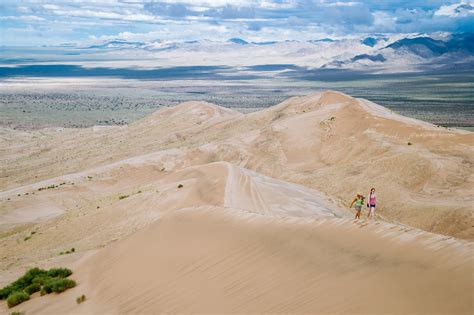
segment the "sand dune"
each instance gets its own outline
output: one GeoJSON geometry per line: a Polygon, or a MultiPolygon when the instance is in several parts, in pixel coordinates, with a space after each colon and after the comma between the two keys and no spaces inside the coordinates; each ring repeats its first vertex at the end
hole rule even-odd
{"type": "Polygon", "coordinates": [[[50,266],[65,265],[74,269],[79,286],[59,296],[36,297],[16,308],[31,313],[155,313],[159,312],[244,313],[254,312],[316,313],[470,313],[472,309],[472,227],[474,136],[469,132],[445,129],[398,115],[376,104],[335,92],[327,92],[292,98],[271,108],[245,115],[204,102],[190,102],[161,110],[126,127],[28,131],[0,130],[0,249],[0,285],[9,282],[31,265],[50,266]],[[354,223],[347,206],[356,191],[366,192],[372,186],[377,188],[379,200],[378,221],[354,223]],[[77,253],[66,258],[57,254],[73,246],[77,253]],[[85,293],[89,301],[78,306],[74,298],[85,293]]]}
{"type": "Polygon", "coordinates": [[[279,219],[216,206],[187,208],[170,213],[152,225],[121,242],[113,244],[89,258],[78,267],[75,276],[81,284],[60,296],[33,299],[21,308],[31,313],[57,314],[150,313],[346,313],[384,313],[469,314],[472,310],[472,283],[468,275],[472,270],[472,251],[463,241],[447,240],[426,233],[384,224],[357,225],[346,219],[279,219]],[[87,294],[88,302],[77,306],[73,299],[82,294],[87,294]]]}

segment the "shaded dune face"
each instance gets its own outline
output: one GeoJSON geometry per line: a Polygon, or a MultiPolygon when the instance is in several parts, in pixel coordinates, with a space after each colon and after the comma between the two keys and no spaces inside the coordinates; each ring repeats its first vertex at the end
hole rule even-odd
{"type": "Polygon", "coordinates": [[[166,313],[435,313],[466,314],[471,311],[473,286],[468,275],[472,270],[472,243],[451,237],[470,239],[474,237],[472,225],[474,141],[473,133],[441,128],[396,114],[376,104],[332,91],[292,98],[271,108],[246,115],[205,102],[189,102],[159,111],[126,127],[73,130],[19,132],[1,129],[0,140],[9,149],[0,151],[0,169],[5,176],[0,180],[0,219],[9,223],[0,225],[0,247],[6,253],[0,261],[2,284],[31,265],[71,266],[79,286],[60,295],[35,298],[13,309],[36,314],[166,313]],[[347,207],[357,190],[366,194],[372,186],[377,188],[379,221],[354,223],[347,207]],[[60,251],[76,247],[76,253],[67,257],[55,257],[60,251]],[[83,293],[88,301],[77,306],[73,300],[83,293]],[[27,241],[22,240],[33,229],[39,232],[27,241]],[[38,215],[28,215],[38,207],[38,215]]]}

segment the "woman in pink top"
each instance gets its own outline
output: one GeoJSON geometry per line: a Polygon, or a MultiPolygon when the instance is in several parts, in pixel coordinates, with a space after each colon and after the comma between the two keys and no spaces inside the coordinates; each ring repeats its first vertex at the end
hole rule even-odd
{"type": "Polygon", "coordinates": [[[372,188],[368,196],[367,206],[369,211],[368,212],[368,218],[374,218],[375,220],[375,212],[376,204],[377,200],[376,199],[375,188],[372,188]]]}

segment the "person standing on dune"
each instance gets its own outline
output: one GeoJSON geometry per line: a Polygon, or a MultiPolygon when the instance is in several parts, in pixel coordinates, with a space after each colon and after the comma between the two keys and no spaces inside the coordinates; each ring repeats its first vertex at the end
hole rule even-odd
{"type": "Polygon", "coordinates": [[[371,188],[371,189],[368,196],[368,201],[367,205],[368,209],[368,219],[372,218],[375,219],[376,198],[375,189],[376,188],[371,188]]]}
{"type": "Polygon", "coordinates": [[[353,208],[351,207],[355,204],[356,213],[355,218],[355,220],[360,219],[361,212],[362,206],[364,203],[364,197],[361,193],[357,193],[349,208],[353,208]]]}

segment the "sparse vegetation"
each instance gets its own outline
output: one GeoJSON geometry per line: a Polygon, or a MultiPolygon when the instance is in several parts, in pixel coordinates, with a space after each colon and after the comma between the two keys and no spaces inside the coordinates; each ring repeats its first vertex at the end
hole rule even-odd
{"type": "Polygon", "coordinates": [[[407,145],[411,146],[413,144],[410,142],[408,142],[407,145]]]}
{"type": "MultiPolygon", "coordinates": [[[[47,186],[46,187],[42,187],[38,188],[38,191],[40,191],[48,189],[54,189],[59,187],[59,185],[53,185],[55,184],[47,186]]],[[[63,184],[59,184],[62,185],[66,183],[61,183],[63,184]]]]}
{"type": "Polygon", "coordinates": [[[181,184],[180,184],[176,187],[181,188],[185,187],[181,184]]]}
{"type": "Polygon", "coordinates": [[[75,252],[75,248],[71,248],[71,249],[64,252],[60,252],[59,255],[61,255],[70,254],[75,252]]]}
{"type": "Polygon", "coordinates": [[[4,288],[0,289],[0,300],[7,300],[8,307],[12,307],[21,303],[29,299],[29,296],[34,293],[40,291],[40,295],[42,295],[54,292],[59,293],[76,285],[75,281],[66,278],[72,274],[72,271],[66,268],[53,268],[49,270],[45,270],[37,268],[32,268],[26,272],[23,276],[18,279],[4,288]]]}
{"type": "Polygon", "coordinates": [[[77,297],[76,301],[78,305],[79,304],[85,301],[86,300],[86,296],[84,294],[78,297],[77,297]]]}
{"type": "Polygon", "coordinates": [[[129,195],[121,195],[120,197],[119,195],[119,200],[121,200],[129,197],[129,195]]]}
{"type": "Polygon", "coordinates": [[[27,240],[31,239],[31,236],[28,236],[24,238],[24,241],[29,241],[27,240]]]}
{"type": "Polygon", "coordinates": [[[24,315],[24,312],[14,311],[16,312],[12,312],[11,315],[24,315]]]}

